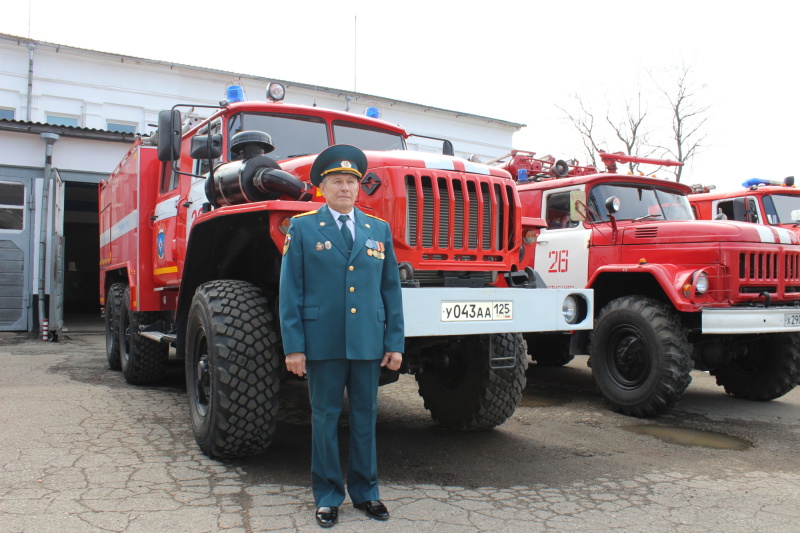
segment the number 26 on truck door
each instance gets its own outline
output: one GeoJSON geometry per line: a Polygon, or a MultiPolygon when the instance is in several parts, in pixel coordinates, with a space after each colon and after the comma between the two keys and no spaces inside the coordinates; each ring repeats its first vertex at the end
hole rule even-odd
{"type": "Polygon", "coordinates": [[[569,250],[554,250],[549,252],[548,257],[550,261],[550,265],[547,272],[568,272],[568,258],[569,250]]]}

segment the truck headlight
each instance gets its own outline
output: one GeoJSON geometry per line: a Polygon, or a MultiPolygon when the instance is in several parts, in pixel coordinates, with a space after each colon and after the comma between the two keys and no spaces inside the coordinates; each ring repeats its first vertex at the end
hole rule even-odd
{"type": "Polygon", "coordinates": [[[291,222],[290,217],[285,217],[280,221],[279,226],[279,228],[280,232],[284,235],[288,234],[288,230],[290,226],[291,222]]]}
{"type": "Polygon", "coordinates": [[[562,314],[564,319],[567,323],[572,324],[576,323],[579,315],[579,305],[577,301],[574,296],[570,295],[564,299],[564,301],[562,304],[562,314]]]}
{"type": "Polygon", "coordinates": [[[698,295],[705,294],[709,289],[709,279],[707,273],[704,271],[695,271],[692,275],[691,282],[684,283],[683,290],[684,297],[691,298],[693,294],[698,295]]]}
{"type": "Polygon", "coordinates": [[[523,232],[523,243],[527,245],[533,244],[536,240],[537,235],[535,230],[531,229],[529,229],[523,232]]]}
{"type": "Polygon", "coordinates": [[[695,292],[698,294],[704,294],[708,291],[709,287],[709,281],[708,276],[706,272],[701,272],[696,276],[695,285],[695,292]]]}

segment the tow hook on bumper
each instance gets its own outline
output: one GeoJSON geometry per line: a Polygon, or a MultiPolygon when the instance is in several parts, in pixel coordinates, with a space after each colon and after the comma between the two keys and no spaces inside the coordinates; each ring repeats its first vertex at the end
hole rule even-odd
{"type": "Polygon", "coordinates": [[[506,272],[504,276],[509,287],[520,288],[547,288],[546,284],[539,274],[529,266],[522,271],[506,272]]]}

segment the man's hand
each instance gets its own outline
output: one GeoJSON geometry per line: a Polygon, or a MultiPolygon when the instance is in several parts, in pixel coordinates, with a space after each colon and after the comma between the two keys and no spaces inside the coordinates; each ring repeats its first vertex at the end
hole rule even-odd
{"type": "Polygon", "coordinates": [[[399,352],[386,352],[383,359],[381,363],[381,367],[386,367],[390,370],[395,371],[399,369],[401,365],[402,361],[402,354],[399,352]]]}
{"type": "Polygon", "coordinates": [[[304,352],[295,352],[286,355],[285,362],[288,370],[300,377],[306,376],[306,358],[304,352]]]}

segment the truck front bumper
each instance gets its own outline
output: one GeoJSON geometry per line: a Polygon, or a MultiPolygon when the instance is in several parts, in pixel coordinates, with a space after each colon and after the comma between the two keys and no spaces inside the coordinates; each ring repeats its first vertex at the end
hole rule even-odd
{"type": "Polygon", "coordinates": [[[755,307],[751,308],[714,308],[701,310],[702,324],[702,334],[739,334],[800,332],[800,308],[792,307],[780,307],[760,308],[755,307]]]}
{"type": "Polygon", "coordinates": [[[405,329],[405,337],[442,336],[518,332],[554,332],[593,329],[593,291],[589,289],[561,289],[497,288],[493,287],[477,288],[449,288],[402,288],[405,329]],[[580,312],[578,321],[572,324],[567,322],[562,312],[565,300],[569,295],[578,300],[580,312]]]}

